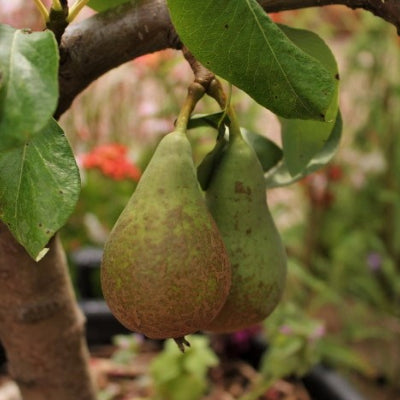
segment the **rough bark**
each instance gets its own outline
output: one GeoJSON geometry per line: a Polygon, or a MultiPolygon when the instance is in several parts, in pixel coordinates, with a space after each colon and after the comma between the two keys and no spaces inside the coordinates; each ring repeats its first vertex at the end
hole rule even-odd
{"type": "MultiPolygon", "coordinates": [[[[72,24],[66,31],[63,37],[61,45],[60,85],[60,102],[55,116],[59,116],[68,109],[75,97],[93,81],[103,74],[127,61],[148,53],[168,48],[180,48],[179,39],[171,23],[166,4],[166,0],[143,0],[139,2],[135,0],[116,8],[94,16],[77,24],[72,24]]],[[[396,26],[400,31],[400,0],[258,0],[267,12],[273,12],[317,6],[323,6],[337,4],[345,5],[353,9],[358,8],[367,10],[396,26]]]]}
{"type": "Polygon", "coordinates": [[[23,248],[14,239],[5,225],[0,223],[0,339],[6,350],[8,361],[8,371],[16,381],[25,400],[95,400],[95,392],[89,372],[88,354],[84,333],[84,317],[78,308],[68,274],[66,259],[57,236],[51,240],[49,253],[38,263],[32,260],[23,248]]]}

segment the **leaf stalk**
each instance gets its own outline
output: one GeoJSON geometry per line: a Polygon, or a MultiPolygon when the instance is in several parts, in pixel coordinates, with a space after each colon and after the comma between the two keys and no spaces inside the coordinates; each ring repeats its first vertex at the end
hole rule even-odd
{"type": "Polygon", "coordinates": [[[77,0],[71,7],[68,15],[67,20],[69,23],[73,21],[82,9],[86,6],[89,1],[90,0],[77,0]]]}
{"type": "Polygon", "coordinates": [[[41,0],[34,0],[36,7],[40,13],[42,17],[46,23],[49,21],[49,13],[47,9],[44,4],[43,4],[41,0]]]}

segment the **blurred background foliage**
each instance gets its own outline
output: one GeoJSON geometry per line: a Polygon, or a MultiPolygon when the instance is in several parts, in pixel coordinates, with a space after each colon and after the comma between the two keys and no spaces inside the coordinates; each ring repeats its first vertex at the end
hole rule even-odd
{"type": "MultiPolygon", "coordinates": [[[[324,168],[289,186],[268,191],[269,204],[286,245],[289,258],[289,272],[287,288],[281,304],[256,332],[250,331],[248,337],[261,334],[269,343],[269,350],[262,360],[261,372],[269,379],[290,375],[302,375],[315,364],[321,362],[337,367],[346,372],[363,387],[369,382],[378,382],[399,395],[400,385],[400,137],[398,133],[400,126],[400,41],[393,27],[365,12],[353,11],[341,6],[317,8],[273,14],[276,21],[296,27],[310,29],[321,35],[331,47],[339,63],[341,86],[340,101],[344,126],[341,146],[333,161],[324,168]]],[[[86,246],[102,246],[115,221],[129,198],[161,137],[171,131],[188,83],[193,79],[190,69],[179,52],[164,51],[139,58],[111,71],[96,81],[75,100],[70,110],[62,116],[61,123],[75,152],[82,176],[82,193],[75,212],[61,233],[67,254],[86,246]]],[[[239,90],[233,90],[233,99],[243,126],[280,144],[279,124],[274,115],[258,106],[239,90]]],[[[196,163],[200,161],[213,144],[216,132],[206,129],[197,129],[190,132],[196,163]]],[[[35,10],[23,10],[16,0],[13,8],[8,4],[6,23],[16,26],[26,23],[34,27],[35,10]]],[[[219,111],[211,100],[205,100],[195,111],[200,113],[219,111]]],[[[2,1],[3,12],[9,2],[2,1]]]]}

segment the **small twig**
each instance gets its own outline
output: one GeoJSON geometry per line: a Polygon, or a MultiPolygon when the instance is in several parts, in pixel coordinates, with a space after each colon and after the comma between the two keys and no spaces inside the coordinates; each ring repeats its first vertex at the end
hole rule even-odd
{"type": "Polygon", "coordinates": [[[215,75],[198,61],[189,50],[187,47],[183,46],[182,48],[182,52],[185,58],[189,64],[194,74],[195,78],[195,82],[200,83],[204,88],[207,92],[211,82],[215,79],[215,75]]]}
{"type": "Polygon", "coordinates": [[[50,10],[49,17],[47,22],[46,27],[53,32],[59,46],[61,42],[61,38],[65,31],[68,25],[68,16],[69,12],[68,3],[64,0],[58,0],[57,2],[53,2],[53,4],[50,10]]]}

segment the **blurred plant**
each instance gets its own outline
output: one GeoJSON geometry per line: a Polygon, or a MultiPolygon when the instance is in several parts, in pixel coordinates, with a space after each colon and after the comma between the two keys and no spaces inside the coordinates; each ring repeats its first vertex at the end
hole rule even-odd
{"type": "Polygon", "coordinates": [[[335,200],[333,192],[331,188],[331,184],[340,180],[343,174],[342,168],[338,165],[333,164],[328,167],[305,177],[301,182],[302,183],[307,196],[313,208],[329,208],[335,200]]]}
{"type": "Polygon", "coordinates": [[[278,313],[274,313],[271,318],[266,323],[269,349],[266,353],[261,364],[261,372],[265,378],[274,380],[288,376],[296,376],[300,377],[304,375],[316,364],[321,360],[322,351],[321,348],[326,331],[324,321],[308,317],[306,313],[293,303],[287,303],[284,308],[281,308],[278,313]]]}
{"type": "Polygon", "coordinates": [[[399,169],[400,141],[396,130],[400,123],[400,116],[396,111],[400,106],[400,81],[396,72],[400,66],[400,57],[398,49],[398,41],[394,31],[365,14],[362,24],[371,28],[362,34],[354,37],[349,52],[349,68],[343,80],[355,82],[364,89],[352,93],[353,98],[351,102],[356,105],[352,113],[361,117],[350,122],[356,122],[354,140],[351,152],[343,150],[341,157],[346,175],[340,184],[333,185],[332,192],[336,200],[318,217],[318,225],[313,227],[318,242],[311,248],[313,268],[319,275],[325,277],[339,291],[359,296],[366,302],[383,312],[399,316],[400,304],[400,176],[399,169]],[[327,261],[335,267],[328,269],[327,261]]]}
{"type": "Polygon", "coordinates": [[[303,371],[318,360],[343,369],[355,371],[371,379],[379,377],[397,388],[400,368],[399,359],[395,355],[399,348],[400,330],[400,181],[400,142],[397,130],[400,124],[400,82],[398,72],[400,65],[399,43],[395,31],[366,14],[362,13],[356,17],[365,28],[362,32],[353,31],[351,44],[346,50],[347,57],[340,76],[348,89],[343,91],[343,101],[352,105],[351,109],[343,106],[347,142],[335,158],[335,164],[308,177],[299,184],[303,192],[298,200],[307,210],[305,221],[295,227],[296,239],[286,236],[290,261],[290,270],[286,301],[296,305],[297,310],[294,314],[285,306],[278,309],[266,323],[270,352],[264,361],[275,360],[274,371],[279,372],[280,366],[290,372],[303,371]],[[312,328],[307,322],[308,318],[324,321],[326,333],[310,345],[300,333],[298,323],[305,325],[300,329],[312,328]],[[281,317],[281,325],[274,325],[281,317]]]}
{"type": "Polygon", "coordinates": [[[132,362],[140,351],[144,340],[143,336],[139,334],[134,333],[132,334],[126,334],[116,335],[112,338],[112,342],[116,349],[113,353],[112,360],[118,363],[123,364],[128,364],[132,362]]]}
{"type": "Polygon", "coordinates": [[[186,338],[190,343],[190,347],[185,350],[185,352],[181,352],[174,341],[170,339],[165,342],[164,350],[155,358],[150,367],[150,373],[154,383],[156,400],[199,400],[206,391],[208,387],[207,375],[209,368],[218,364],[218,358],[209,346],[209,340],[206,336],[192,335],[186,338]]]}
{"type": "Polygon", "coordinates": [[[323,321],[310,317],[303,310],[293,303],[288,302],[279,307],[264,323],[267,340],[267,348],[262,357],[259,368],[259,376],[252,382],[251,386],[245,395],[240,398],[240,400],[257,400],[262,396],[269,392],[274,382],[282,378],[295,377],[303,377],[316,364],[321,361],[322,353],[323,339],[325,335],[325,326],[323,321]]]}
{"type": "Polygon", "coordinates": [[[351,368],[357,371],[371,375],[374,371],[372,367],[364,357],[352,349],[345,346],[333,336],[328,334],[327,322],[322,317],[313,317],[299,305],[293,302],[287,302],[264,323],[269,346],[261,364],[261,372],[266,379],[274,380],[289,376],[302,377],[318,363],[323,362],[330,365],[351,368]]]}
{"type": "MultiPolygon", "coordinates": [[[[309,310],[303,308],[301,303],[296,303],[289,300],[283,304],[264,322],[265,334],[267,342],[267,348],[262,357],[259,368],[259,375],[252,383],[246,394],[239,400],[257,400],[262,396],[269,394],[274,383],[280,379],[295,378],[302,378],[316,365],[322,362],[332,366],[346,367],[372,376],[374,372],[373,368],[364,357],[349,347],[343,346],[342,342],[329,335],[326,321],[322,317],[318,318],[310,316],[309,310]]],[[[311,285],[320,289],[324,286],[323,282],[318,283],[311,277],[311,285]]]]}
{"type": "Polygon", "coordinates": [[[97,399],[100,400],[114,400],[119,391],[117,387],[112,385],[111,385],[106,388],[102,390],[98,391],[97,395],[97,399]]]}

